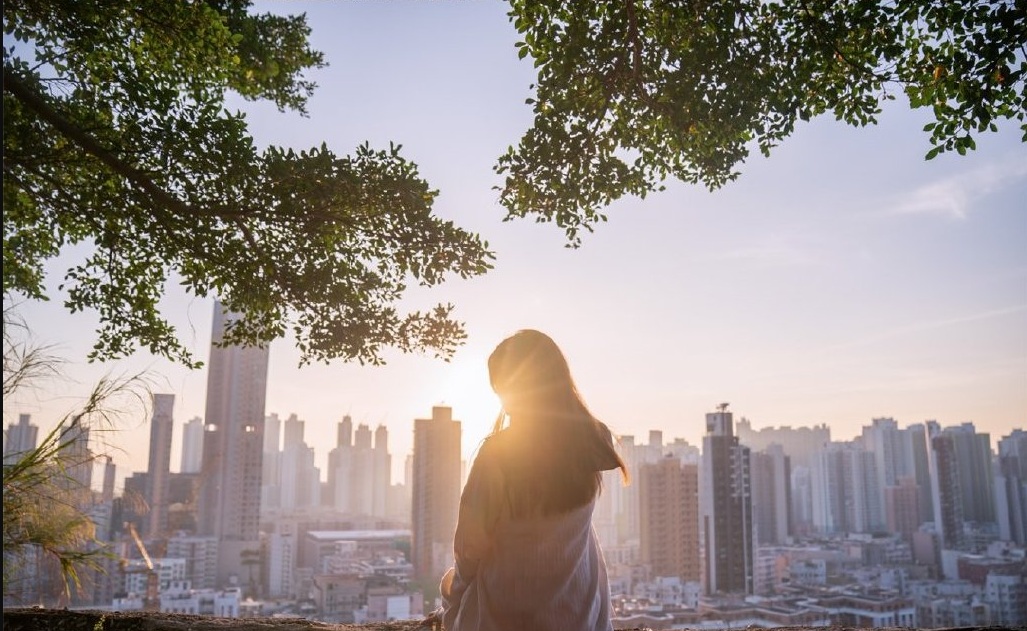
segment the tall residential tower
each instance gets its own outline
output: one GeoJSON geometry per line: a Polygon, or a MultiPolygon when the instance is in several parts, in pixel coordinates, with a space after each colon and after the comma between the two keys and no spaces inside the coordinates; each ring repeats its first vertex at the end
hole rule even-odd
{"type": "Polygon", "coordinates": [[[704,437],[699,477],[700,525],[700,539],[702,547],[703,588],[706,594],[752,594],[754,590],[754,557],[753,520],[749,448],[742,445],[733,433],[733,414],[726,411],[727,404],[721,404],[717,411],[706,415],[706,433],[704,437]]]}
{"type": "Polygon", "coordinates": [[[412,560],[415,578],[423,580],[438,581],[447,568],[452,565],[453,540],[458,515],[461,483],[461,423],[452,419],[452,408],[437,406],[432,408],[432,419],[415,419],[414,426],[412,512],[412,560]]]}
{"type": "Polygon", "coordinates": [[[152,412],[148,465],[145,496],[149,504],[149,511],[145,531],[149,537],[158,537],[164,534],[168,525],[168,508],[169,504],[171,447],[173,432],[173,410],[175,398],[173,394],[152,394],[152,412]]]}
{"type": "Polygon", "coordinates": [[[222,346],[222,341],[232,319],[219,302],[215,302],[207,389],[198,524],[198,534],[218,538],[218,580],[221,585],[233,576],[244,576],[244,569],[241,563],[243,550],[259,550],[259,523],[265,402],[269,351],[267,347],[222,346]]]}

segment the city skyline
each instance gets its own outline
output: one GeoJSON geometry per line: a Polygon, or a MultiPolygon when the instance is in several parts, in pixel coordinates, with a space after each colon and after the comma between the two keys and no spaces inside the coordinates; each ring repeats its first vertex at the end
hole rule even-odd
{"type": "MultiPolygon", "coordinates": [[[[450,404],[465,426],[464,457],[470,459],[499,409],[488,388],[485,359],[496,343],[519,328],[536,327],[550,334],[565,351],[585,401],[616,433],[640,435],[652,427],[699,444],[703,415],[725,400],[757,427],[828,423],[837,437],[852,437],[873,417],[890,416],[910,424],[935,419],[945,426],[970,421],[996,437],[1027,424],[1027,173],[1027,153],[1013,125],[977,138],[978,151],[926,161],[925,115],[886,105],[879,125],[856,130],[822,117],[802,126],[767,158],[750,157],[739,180],[714,193],[677,183],[643,201],[621,199],[578,251],[567,250],[558,227],[521,221],[505,223],[495,199],[493,161],[530,123],[530,109],[522,103],[534,78],[530,60],[516,60],[516,35],[500,4],[296,4],[257,8],[309,12],[312,45],[324,51],[331,66],[312,75],[319,84],[305,118],[234,100],[231,107],[244,108],[257,142],[305,148],[324,142],[344,154],[366,140],[378,148],[395,140],[439,194],[437,213],[483,235],[497,253],[496,269],[483,277],[410,293],[403,305],[412,309],[452,301],[470,336],[451,363],[389,352],[384,368],[339,364],[298,367],[298,353],[287,338],[271,345],[266,410],[305,419],[309,444],[330,444],[340,418],[389,427],[394,455],[411,453],[414,420],[438,404],[450,404]],[[398,38],[405,46],[382,46],[398,38]]],[[[155,375],[154,392],[175,394],[176,423],[204,414],[206,370],[190,372],[144,353],[109,367],[84,364],[94,340],[92,313],[66,314],[57,291],[52,301],[21,306],[37,340],[59,346],[74,384],[28,394],[8,405],[7,422],[26,412],[46,431],[105,371],[130,372],[151,368],[155,375]]],[[[210,298],[191,298],[172,284],[163,303],[166,314],[196,358],[208,361],[210,298]]],[[[148,413],[140,411],[118,429],[114,455],[121,472],[145,470],[148,413]]],[[[46,266],[54,289],[72,259],[68,255],[46,266]]]]}
{"type": "MultiPolygon", "coordinates": [[[[881,625],[896,624],[890,616],[902,616],[906,626],[953,626],[954,620],[1022,622],[1023,616],[1027,432],[1018,429],[995,440],[969,423],[945,427],[933,422],[901,426],[892,418],[876,418],[853,440],[832,440],[827,426],[755,430],[721,405],[707,416],[702,448],[650,429],[646,443],[625,437],[621,450],[638,483],[623,487],[609,471],[593,517],[624,617],[630,618],[645,593],[677,616],[706,615],[743,594],[756,594],[786,606],[774,615],[803,615],[794,608],[796,594],[824,600],[833,623],[846,622],[843,611],[830,611],[832,599],[862,594],[868,580],[880,581],[871,591],[884,608],[870,607],[881,625]],[[925,590],[941,579],[960,584],[947,600],[925,590]],[[960,609],[963,597],[976,593],[987,603],[983,609],[960,609]],[[856,582],[855,593],[832,586],[832,576],[856,582]],[[932,509],[925,511],[918,497],[926,489],[932,509]]],[[[357,591],[365,580],[416,578],[431,585],[451,564],[461,474],[460,425],[451,408],[434,407],[430,418],[418,419],[411,470],[403,479],[411,494],[377,477],[375,461],[388,462],[388,430],[359,424],[354,432],[350,418],[339,423],[336,460],[352,492],[332,495],[329,481],[319,481],[304,506],[301,480],[313,469],[313,448],[305,445],[303,420],[269,415],[263,424],[273,429],[262,437],[265,463],[278,471],[269,482],[254,468],[246,475],[252,484],[295,487],[294,506],[260,506],[261,534],[270,537],[266,555],[273,569],[265,583],[278,608],[308,588],[319,593],[316,615],[347,622],[362,602],[357,591]],[[373,498],[387,489],[409,510],[387,511],[373,498]],[[342,599],[323,598],[335,585],[351,591],[342,599]],[[289,458],[295,451],[310,452],[309,458],[289,458]]],[[[187,515],[203,516],[209,498],[191,497],[188,489],[203,486],[203,473],[170,474],[171,497],[158,488],[156,468],[132,475],[134,491],[156,511],[167,499],[176,502],[177,526],[147,537],[147,547],[168,551],[158,559],[160,610],[198,613],[221,587],[244,575],[239,565],[224,576],[224,560],[239,557],[238,542],[194,532],[187,515]]],[[[144,606],[140,594],[149,592],[140,561],[122,576],[125,592],[119,592],[116,580],[100,580],[80,596],[81,602],[132,609],[144,606]]],[[[104,541],[116,542],[117,532],[104,527],[117,502],[106,473],[104,492],[80,495],[104,541]]],[[[158,397],[152,422],[151,449],[167,453],[173,399],[158,397]]],[[[89,429],[82,428],[71,439],[78,464],[97,457],[88,446],[89,429]]],[[[23,416],[6,429],[11,440],[37,433],[30,418],[23,416]]],[[[208,615],[239,616],[234,608],[243,593],[233,586],[223,609],[205,610],[208,615]]],[[[396,584],[387,592],[411,608],[423,595],[396,584]]],[[[45,581],[12,592],[11,598],[34,598],[32,589],[45,590],[45,581]]],[[[89,468],[78,467],[77,489],[89,486],[89,468]]],[[[250,575],[249,590],[261,590],[255,575],[250,575]]],[[[166,455],[158,467],[168,470],[166,455]]]]}

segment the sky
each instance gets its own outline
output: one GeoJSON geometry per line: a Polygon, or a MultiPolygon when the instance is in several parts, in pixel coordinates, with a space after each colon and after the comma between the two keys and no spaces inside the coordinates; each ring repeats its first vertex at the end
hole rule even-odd
{"type": "MultiPolygon", "coordinates": [[[[587,406],[617,434],[645,437],[652,428],[700,445],[705,414],[724,401],[756,427],[829,424],[834,439],[851,439],[875,417],[894,417],[901,426],[933,419],[945,426],[971,421],[994,442],[1016,428],[1027,428],[1027,148],[1014,124],[1002,124],[998,133],[976,137],[978,149],[965,156],[944,154],[927,163],[929,112],[909,112],[901,97],[885,109],[877,125],[854,129],[825,116],[802,125],[767,157],[750,156],[738,180],[717,191],[675,182],[644,200],[624,198],[607,209],[609,219],[573,250],[555,225],[503,220],[492,165],[530,127],[529,87],[535,79],[531,60],[517,60],[517,36],[502,2],[258,3],[260,9],[307,13],[313,46],[323,52],[330,66],[309,74],[320,85],[308,104],[309,118],[232,98],[230,106],[245,111],[258,144],[306,149],[325,143],[340,156],[366,141],[380,149],[396,141],[439,194],[435,213],[483,236],[496,254],[495,269],[484,276],[409,293],[402,306],[413,310],[451,301],[469,336],[450,362],[390,351],[382,368],[339,363],[302,366],[289,338],[271,345],[266,411],[284,417],[297,413],[323,470],[339,419],[350,413],[355,423],[388,426],[395,473],[411,449],[413,419],[430,417],[433,405],[451,405],[464,430],[463,451],[470,458],[494,419],[499,407],[487,384],[486,357],[503,338],[522,328],[542,329],[562,347],[587,406]]],[[[178,470],[182,423],[204,413],[206,376],[141,352],[115,364],[86,364],[85,358],[95,340],[96,315],[65,313],[56,286],[83,251],[72,249],[49,266],[53,300],[18,307],[37,340],[65,356],[64,379],[47,382],[4,404],[5,424],[28,412],[45,429],[73,407],[99,378],[145,371],[153,391],[176,395],[172,470],[178,470]]],[[[187,295],[172,282],[161,308],[199,360],[208,358],[213,301],[187,295]]],[[[148,416],[140,406],[126,405],[126,414],[101,439],[124,475],[147,468],[148,416]]]]}

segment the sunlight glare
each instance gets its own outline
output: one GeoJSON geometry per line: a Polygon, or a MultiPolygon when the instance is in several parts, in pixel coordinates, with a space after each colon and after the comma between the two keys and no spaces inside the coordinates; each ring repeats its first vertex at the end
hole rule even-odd
{"type": "Polygon", "coordinates": [[[501,405],[489,382],[486,356],[474,354],[462,357],[446,367],[445,376],[440,388],[441,404],[452,407],[454,419],[462,421],[463,426],[463,450],[466,455],[473,452],[491,429],[501,405]]]}

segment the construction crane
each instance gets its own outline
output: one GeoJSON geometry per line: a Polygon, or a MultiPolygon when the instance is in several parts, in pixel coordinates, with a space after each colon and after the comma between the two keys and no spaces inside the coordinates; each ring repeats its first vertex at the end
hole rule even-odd
{"type": "Polygon", "coordinates": [[[160,605],[159,596],[159,578],[158,574],[142,540],[132,522],[125,522],[125,526],[132,538],[146,566],[147,579],[143,605],[144,611],[154,611],[159,610],[160,605]]]}

